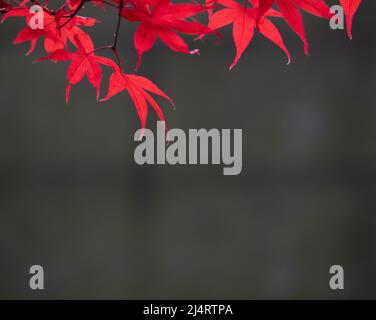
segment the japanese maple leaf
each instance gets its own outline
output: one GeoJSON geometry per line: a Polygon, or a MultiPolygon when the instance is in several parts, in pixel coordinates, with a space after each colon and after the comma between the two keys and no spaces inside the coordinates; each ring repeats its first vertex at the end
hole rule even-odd
{"type": "Polygon", "coordinates": [[[217,1],[215,0],[205,0],[205,3],[207,7],[207,10],[209,18],[210,19],[213,13],[214,5],[214,3],[217,1]]]}
{"type": "Polygon", "coordinates": [[[142,128],[145,128],[148,111],[148,104],[150,104],[157,114],[161,121],[164,121],[164,116],[162,111],[158,104],[150,94],[152,93],[167,99],[174,108],[174,102],[160,89],[151,81],[144,77],[132,74],[125,74],[116,66],[113,73],[110,78],[107,96],[100,101],[106,101],[115,95],[125,90],[127,90],[136,108],[141,124],[142,128]]]}
{"type": "Polygon", "coordinates": [[[71,61],[67,74],[68,84],[66,90],[66,101],[68,104],[70,93],[71,85],[74,85],[78,83],[86,76],[88,80],[96,90],[97,98],[98,100],[100,93],[100,86],[102,78],[102,74],[101,65],[106,65],[115,68],[116,64],[110,59],[100,56],[95,55],[93,47],[88,48],[83,46],[78,38],[76,36],[75,42],[78,49],[76,52],[71,52],[63,49],[59,49],[50,54],[45,57],[38,59],[37,61],[47,60],[58,61],[71,61]]]}
{"type": "Polygon", "coordinates": [[[44,29],[35,29],[35,30],[30,27],[30,20],[33,15],[28,7],[15,7],[3,16],[2,23],[9,17],[25,17],[27,25],[17,36],[13,43],[16,44],[22,43],[27,41],[31,41],[31,45],[27,55],[33,52],[35,48],[38,39],[44,36],[44,47],[47,52],[53,52],[59,49],[64,49],[67,45],[68,38],[76,46],[75,38],[79,39],[82,45],[88,47],[92,47],[92,41],[89,35],[77,26],[92,26],[96,23],[96,19],[82,17],[77,15],[72,18],[68,17],[71,11],[66,11],[64,6],[55,13],[44,11],[44,29]]]}
{"type": "Polygon", "coordinates": [[[308,54],[308,42],[304,28],[303,19],[299,8],[313,15],[324,18],[329,19],[335,15],[331,11],[329,7],[324,0],[259,0],[258,12],[257,17],[257,21],[260,21],[261,17],[276,3],[286,21],[289,25],[297,34],[301,39],[303,41],[305,54],[308,54]]]}
{"type": "Polygon", "coordinates": [[[344,10],[346,16],[347,32],[350,39],[352,39],[352,24],[353,18],[360,5],[362,1],[363,0],[340,0],[340,2],[344,10]]]}
{"type": "MultiPolygon", "coordinates": [[[[242,5],[235,1],[231,0],[218,0],[217,2],[225,7],[225,8],[214,13],[211,18],[208,25],[210,28],[217,29],[225,26],[231,24],[233,25],[233,37],[236,48],[236,56],[230,67],[230,70],[237,64],[240,58],[251,42],[256,28],[256,21],[257,9],[253,8],[248,8],[247,3],[246,5],[242,5]]],[[[269,19],[263,18],[258,25],[258,29],[260,33],[273,42],[283,50],[287,56],[290,63],[291,58],[289,52],[286,48],[280,33],[273,23],[269,19]]],[[[280,13],[273,9],[269,9],[264,16],[265,17],[273,16],[276,17],[281,17],[280,13]]],[[[252,0],[251,3],[258,4],[258,1],[252,0]]]]}
{"type": "MultiPolygon", "coordinates": [[[[75,9],[81,5],[82,5],[86,2],[90,2],[86,0],[66,0],[67,5],[72,9],[75,9]]],[[[101,7],[102,9],[106,9],[105,8],[102,1],[100,0],[96,1],[96,0],[89,1],[96,5],[101,7]]],[[[125,4],[125,1],[124,2],[125,4]]]]}
{"type": "Polygon", "coordinates": [[[198,54],[199,50],[190,50],[185,41],[179,36],[177,32],[193,35],[200,35],[215,32],[199,22],[193,21],[187,21],[187,19],[207,10],[207,7],[196,4],[174,4],[167,0],[150,0],[142,1],[138,1],[129,1],[132,5],[124,9],[122,13],[123,17],[131,21],[141,22],[134,36],[134,43],[138,56],[138,60],[136,69],[139,69],[142,55],[153,47],[156,41],[157,37],[174,51],[189,54],[198,54]]]}
{"type": "Polygon", "coordinates": [[[85,0],[66,0],[66,2],[71,9],[73,9],[77,8],[77,7],[85,2],[85,0]]]}
{"type": "Polygon", "coordinates": [[[0,13],[3,13],[9,11],[11,9],[11,5],[8,3],[2,0],[0,0],[0,13]]]}

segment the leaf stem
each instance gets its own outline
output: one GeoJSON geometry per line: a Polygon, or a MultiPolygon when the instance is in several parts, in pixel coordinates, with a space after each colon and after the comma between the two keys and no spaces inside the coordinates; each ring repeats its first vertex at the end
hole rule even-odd
{"type": "Polygon", "coordinates": [[[78,13],[80,11],[87,0],[82,0],[80,3],[69,17],[60,27],[61,28],[62,28],[70,22],[78,13]]]}

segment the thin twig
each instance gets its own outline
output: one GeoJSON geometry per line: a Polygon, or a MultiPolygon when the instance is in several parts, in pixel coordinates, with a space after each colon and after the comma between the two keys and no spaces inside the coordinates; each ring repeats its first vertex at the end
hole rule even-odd
{"type": "Polygon", "coordinates": [[[82,8],[85,2],[87,2],[87,0],[82,0],[80,3],[73,12],[70,16],[60,27],[61,28],[62,28],[70,22],[78,13],[82,8]]]}
{"type": "Polygon", "coordinates": [[[96,49],[89,53],[89,54],[93,54],[98,52],[101,51],[109,49],[112,50],[115,56],[117,64],[121,72],[122,72],[123,74],[121,61],[119,53],[117,49],[117,47],[119,32],[121,23],[122,15],[121,15],[124,3],[124,0],[121,0],[118,9],[118,17],[116,27],[115,29],[113,42],[111,45],[107,45],[96,49]]]}
{"type": "Polygon", "coordinates": [[[31,0],[31,2],[39,6],[45,11],[51,15],[55,14],[54,13],[54,12],[55,11],[51,10],[44,5],[39,2],[40,1],[35,0],[31,0]]]}
{"type": "Polygon", "coordinates": [[[120,57],[117,48],[117,44],[119,33],[121,23],[124,0],[120,0],[120,4],[118,10],[118,17],[115,31],[114,36],[112,47],[111,47],[114,53],[117,60],[117,63],[121,72],[122,72],[122,69],[120,57]]]}

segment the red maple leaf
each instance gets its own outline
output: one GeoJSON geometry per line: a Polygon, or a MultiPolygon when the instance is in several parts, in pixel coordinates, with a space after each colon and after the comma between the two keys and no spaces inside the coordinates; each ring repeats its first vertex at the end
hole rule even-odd
{"type": "Polygon", "coordinates": [[[158,104],[150,94],[152,93],[167,99],[174,108],[174,102],[160,89],[151,81],[144,77],[132,74],[124,74],[118,67],[114,67],[114,71],[111,76],[109,82],[109,87],[107,95],[105,98],[101,99],[101,101],[106,101],[115,95],[125,90],[127,90],[135,106],[143,129],[146,125],[146,121],[148,112],[148,103],[150,104],[157,114],[160,120],[164,121],[164,116],[162,111],[158,104]]]}
{"type": "Polygon", "coordinates": [[[71,61],[67,74],[68,84],[66,90],[66,101],[68,104],[71,86],[71,85],[75,85],[83,79],[85,75],[90,83],[91,83],[96,90],[96,95],[98,100],[100,93],[100,86],[102,78],[102,74],[101,65],[106,65],[116,69],[116,64],[110,59],[100,56],[95,55],[93,47],[88,48],[83,46],[78,38],[76,36],[75,42],[78,49],[76,52],[71,52],[63,49],[59,49],[50,54],[45,57],[38,59],[37,61],[47,60],[58,61],[71,61]]]}
{"type": "Polygon", "coordinates": [[[350,39],[352,39],[352,24],[353,18],[360,5],[362,1],[363,0],[340,0],[340,2],[344,10],[346,16],[347,32],[350,39]]]}
{"type": "Polygon", "coordinates": [[[289,25],[296,33],[300,37],[304,44],[304,50],[307,55],[308,53],[308,41],[306,35],[302,16],[299,9],[301,9],[313,15],[324,18],[329,19],[335,15],[331,11],[329,7],[324,0],[258,0],[259,4],[258,9],[257,20],[259,21],[272,6],[276,3],[286,21],[289,25]]]}
{"type": "MultiPolygon", "coordinates": [[[[88,1],[82,0],[66,0],[66,2],[70,9],[76,9],[80,6],[82,6],[85,2],[89,2],[88,1]]],[[[105,8],[103,4],[103,1],[99,0],[98,1],[94,0],[91,0],[92,3],[96,5],[101,7],[103,9],[105,8]]]]}
{"type": "Polygon", "coordinates": [[[122,12],[123,17],[132,22],[141,22],[134,36],[134,43],[138,56],[138,60],[136,69],[139,69],[142,55],[153,47],[158,36],[168,47],[174,51],[189,54],[198,54],[199,50],[190,50],[186,42],[176,33],[179,32],[184,34],[199,35],[215,32],[197,21],[188,21],[187,19],[200,13],[207,10],[207,7],[195,4],[174,4],[167,0],[148,0],[146,1],[130,1],[131,5],[122,12]]]}
{"type": "MultiPolygon", "coordinates": [[[[137,69],[139,68],[142,55],[153,47],[158,38],[174,51],[189,54],[197,54],[199,50],[191,50],[180,34],[195,35],[197,40],[210,33],[218,34],[216,30],[228,25],[232,25],[236,52],[235,58],[230,67],[234,67],[253,39],[256,30],[282,49],[290,60],[290,55],[279,31],[271,21],[271,17],[283,18],[304,42],[304,49],[308,54],[308,43],[301,14],[302,10],[319,17],[330,18],[334,16],[325,0],[244,0],[204,0],[206,5],[201,5],[192,0],[193,3],[173,3],[174,0],[65,0],[63,5],[56,11],[50,8],[48,0],[0,0],[0,14],[5,13],[2,21],[12,17],[23,17],[26,21],[26,25],[17,36],[13,43],[31,42],[30,53],[34,50],[38,39],[43,39],[47,56],[38,60],[70,61],[67,77],[68,81],[65,97],[68,103],[71,86],[77,84],[86,76],[96,90],[97,98],[99,97],[103,65],[111,67],[113,71],[111,76],[107,96],[101,101],[105,101],[126,89],[135,105],[143,127],[145,127],[149,105],[155,110],[161,120],[165,120],[162,111],[152,94],[162,97],[173,103],[169,97],[148,79],[137,75],[123,73],[118,45],[120,27],[123,18],[132,23],[136,22],[138,26],[133,40],[138,56],[137,69]],[[90,27],[97,23],[95,19],[78,16],[86,3],[104,8],[108,6],[116,10],[115,29],[112,41],[106,45],[96,49],[90,36],[80,28],[84,26],[90,27]],[[43,29],[35,29],[35,19],[42,19],[29,10],[35,5],[39,5],[43,11],[43,29]],[[206,25],[195,20],[196,15],[208,11],[210,24],[206,25]],[[98,51],[110,49],[114,55],[116,61],[97,55],[98,51]],[[73,53],[69,48],[71,43],[78,49],[73,53]],[[271,8],[275,5],[279,7],[280,12],[271,8]]],[[[347,21],[347,31],[350,38],[353,18],[362,0],[340,0],[345,12],[347,21]]],[[[40,20],[36,27],[40,27],[40,20]]]]}
{"type": "Polygon", "coordinates": [[[0,13],[8,12],[11,8],[11,5],[8,3],[2,0],[0,0],[0,13]]]}
{"type": "Polygon", "coordinates": [[[38,39],[44,36],[44,47],[47,52],[53,52],[59,49],[64,49],[67,45],[67,41],[70,40],[76,46],[75,38],[79,39],[82,45],[86,47],[92,47],[92,41],[89,35],[77,26],[92,26],[96,23],[96,19],[82,17],[77,15],[72,18],[68,16],[73,11],[65,11],[65,5],[55,13],[51,11],[44,11],[44,25],[42,29],[34,29],[30,27],[30,20],[33,16],[28,7],[15,7],[3,16],[2,23],[9,17],[25,17],[27,25],[17,36],[13,43],[16,44],[22,43],[27,41],[31,41],[31,46],[27,54],[27,55],[34,51],[38,39]]]}
{"type": "MultiPolygon", "coordinates": [[[[236,48],[236,56],[230,67],[231,70],[237,63],[242,55],[249,45],[254,35],[254,32],[256,28],[256,23],[257,9],[253,8],[248,8],[248,4],[246,1],[246,5],[242,5],[233,0],[220,0],[215,1],[225,7],[225,8],[214,13],[211,17],[208,25],[210,28],[217,29],[233,23],[233,37],[236,48]]],[[[273,23],[265,17],[281,17],[281,14],[275,10],[269,9],[259,23],[258,28],[260,33],[280,47],[286,54],[290,63],[291,59],[290,55],[284,43],[280,33],[273,23]]],[[[258,0],[250,0],[251,3],[258,5],[258,0]]]]}

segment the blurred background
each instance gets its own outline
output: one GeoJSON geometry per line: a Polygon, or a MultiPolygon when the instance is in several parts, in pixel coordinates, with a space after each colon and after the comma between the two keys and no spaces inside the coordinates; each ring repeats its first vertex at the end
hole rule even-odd
{"type": "MultiPolygon", "coordinates": [[[[150,78],[173,98],[177,106],[175,111],[163,105],[169,128],[243,128],[243,170],[240,176],[222,176],[222,166],[137,166],[132,158],[136,144],[133,137],[140,124],[134,107],[125,91],[104,104],[96,102],[94,89],[85,81],[72,88],[70,105],[65,106],[66,63],[31,63],[42,54],[40,41],[35,53],[25,58],[29,44],[13,46],[11,42],[24,25],[23,19],[9,20],[0,27],[0,75],[0,298],[37,299],[215,299],[376,298],[376,68],[375,1],[364,1],[354,21],[354,39],[351,44],[344,31],[329,30],[328,22],[305,14],[306,29],[310,42],[310,57],[304,56],[301,42],[282,21],[276,21],[293,56],[293,63],[287,67],[284,53],[258,34],[235,69],[229,73],[228,68],[235,54],[230,27],[223,30],[223,44],[216,45],[217,39],[209,37],[203,42],[189,41],[191,48],[200,48],[202,56],[188,56],[173,53],[158,41],[154,49],[145,55],[140,73],[150,78]],[[345,268],[345,291],[332,291],[329,287],[329,267],[337,263],[345,268]],[[29,287],[29,267],[35,264],[43,265],[45,273],[45,291],[32,291],[29,287]]],[[[91,31],[98,48],[111,42],[115,21],[113,12],[102,13],[87,9],[103,22],[91,31]]],[[[120,36],[120,52],[128,72],[133,72],[136,60],[132,37],[134,27],[123,23],[120,36]]],[[[147,126],[155,131],[157,117],[150,111],[147,126]]],[[[109,72],[105,71],[101,96],[106,94],[109,72]]]]}

